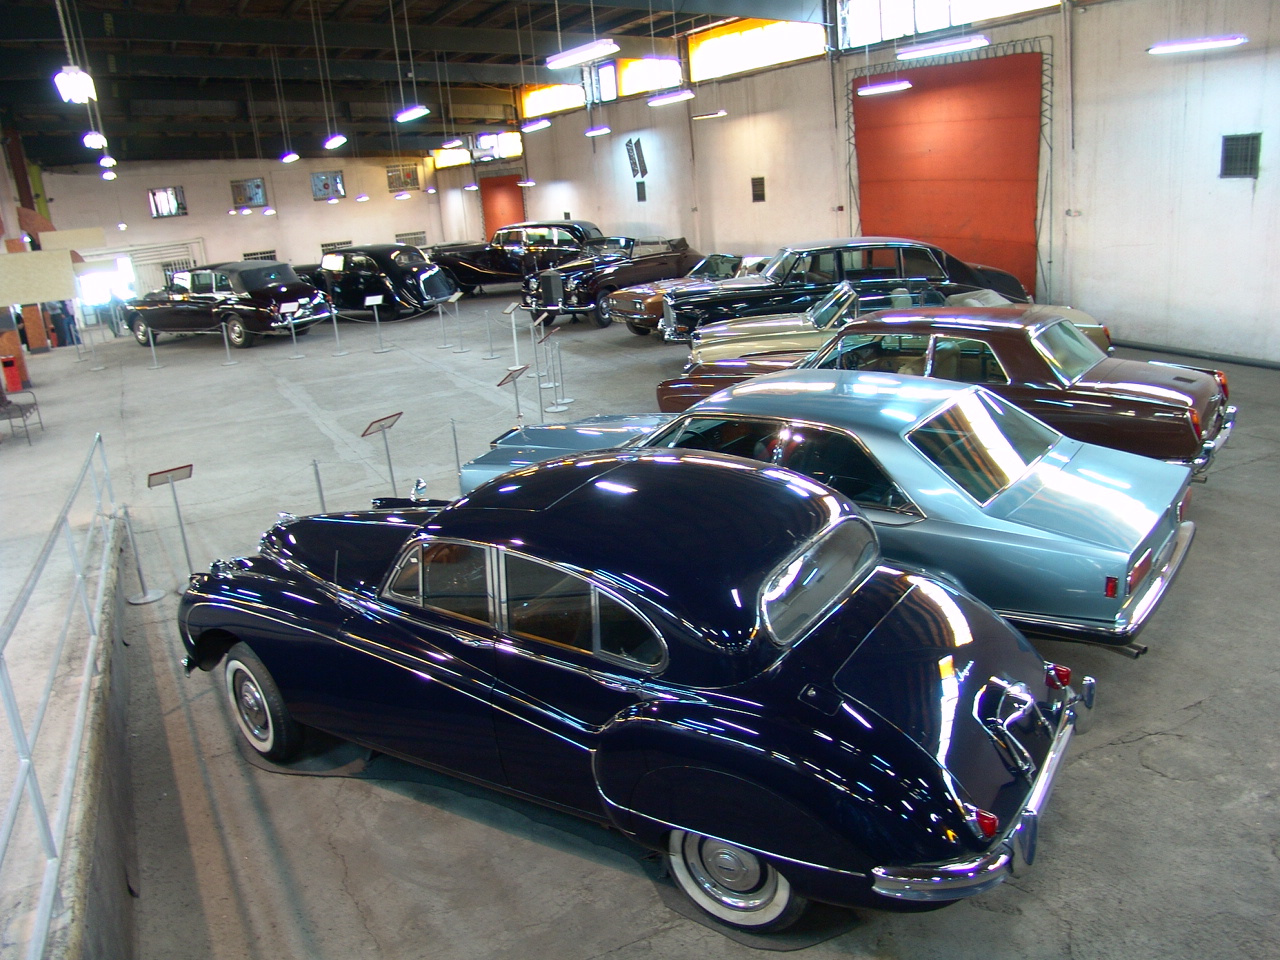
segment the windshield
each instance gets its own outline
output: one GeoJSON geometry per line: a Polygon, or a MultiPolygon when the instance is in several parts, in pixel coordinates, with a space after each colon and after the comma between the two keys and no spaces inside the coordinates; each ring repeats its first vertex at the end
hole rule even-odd
{"type": "Polygon", "coordinates": [[[689,277],[715,280],[733,278],[742,262],[742,257],[726,255],[711,255],[700,261],[689,273],[689,277]]]}
{"type": "Polygon", "coordinates": [[[932,463],[979,503],[985,504],[1020,477],[1062,437],[1059,433],[1001,398],[984,390],[975,390],[964,394],[951,405],[911,431],[907,437],[932,463]]]}
{"type": "Polygon", "coordinates": [[[232,275],[243,287],[246,292],[262,288],[277,283],[283,284],[301,282],[290,264],[276,263],[259,267],[241,270],[237,273],[232,275]]]}
{"type": "Polygon", "coordinates": [[[1065,384],[1073,384],[1107,355],[1073,324],[1066,320],[1061,320],[1034,333],[1031,342],[1065,384]]]}
{"type": "Polygon", "coordinates": [[[816,329],[830,329],[853,317],[856,313],[858,297],[849,283],[841,283],[821,300],[806,311],[806,316],[816,329]]]}
{"type": "Polygon", "coordinates": [[[601,237],[587,240],[583,245],[583,251],[585,256],[600,256],[612,254],[620,254],[630,257],[634,239],[625,237],[601,237]]]}
{"type": "Polygon", "coordinates": [[[759,273],[776,283],[784,282],[797,258],[797,254],[789,250],[780,250],[759,273]]]}
{"type": "Polygon", "coordinates": [[[775,643],[781,646],[791,646],[804,635],[805,631],[842,600],[874,569],[880,556],[877,539],[870,525],[860,517],[851,517],[827,530],[774,572],[764,587],[761,599],[763,616],[775,643]]]}
{"type": "Polygon", "coordinates": [[[395,250],[391,256],[393,262],[402,265],[424,263],[428,261],[422,251],[415,247],[408,247],[395,250]]]}

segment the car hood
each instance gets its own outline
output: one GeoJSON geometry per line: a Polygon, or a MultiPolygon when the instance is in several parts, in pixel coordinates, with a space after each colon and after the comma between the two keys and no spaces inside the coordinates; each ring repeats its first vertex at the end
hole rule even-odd
{"type": "Polygon", "coordinates": [[[665,292],[699,286],[710,287],[717,281],[710,281],[700,278],[681,277],[630,286],[610,294],[613,299],[642,299],[661,294],[665,292]]]}
{"type": "Polygon", "coordinates": [[[397,514],[365,513],[315,515],[297,518],[285,517],[264,534],[260,546],[262,554],[286,565],[298,566],[344,589],[371,591],[376,589],[405,542],[418,532],[419,527],[397,514]]]}
{"type": "Polygon", "coordinates": [[[581,256],[558,263],[552,268],[562,273],[579,272],[588,271],[626,262],[630,259],[621,253],[607,253],[593,256],[581,256]]]}
{"type": "Polygon", "coordinates": [[[668,291],[681,298],[694,296],[704,293],[756,290],[774,286],[772,280],[757,274],[743,276],[715,281],[703,281],[668,291]]]}
{"type": "MultiPolygon", "coordinates": [[[[869,726],[882,719],[901,731],[954,777],[970,801],[997,814],[1003,824],[1017,814],[1030,787],[1029,780],[1012,769],[1011,756],[988,731],[988,724],[1007,719],[1018,701],[1002,695],[1011,686],[1024,697],[1048,700],[1044,661],[1015,630],[978,601],[926,576],[905,574],[911,587],[834,672],[833,685],[855,711],[871,713],[860,720],[869,726]]],[[[1052,731],[1031,716],[1011,725],[1009,731],[1037,764],[1044,759],[1052,740],[1052,731]]]]}
{"type": "Polygon", "coordinates": [[[695,347],[712,345],[721,340],[800,332],[811,332],[816,329],[805,313],[784,313],[780,314],[764,315],[748,319],[721,321],[704,325],[695,330],[693,336],[695,347]]]}
{"type": "Polygon", "coordinates": [[[1134,554],[1183,495],[1192,474],[1187,467],[1100,446],[1064,439],[986,509],[991,515],[1060,536],[1113,549],[1127,556],[1134,554]]]}
{"type": "Polygon", "coordinates": [[[1207,407],[1221,391],[1214,377],[1200,370],[1175,365],[1110,357],[1100,361],[1072,386],[1075,391],[1164,403],[1183,408],[1194,408],[1203,415],[1207,407]]]}

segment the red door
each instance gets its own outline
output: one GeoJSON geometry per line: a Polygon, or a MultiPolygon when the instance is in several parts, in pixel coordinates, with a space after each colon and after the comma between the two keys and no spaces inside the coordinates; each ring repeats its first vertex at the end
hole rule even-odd
{"type": "Polygon", "coordinates": [[[504,176],[483,178],[479,180],[485,238],[491,237],[494,231],[508,224],[522,222],[526,218],[522,188],[516,185],[521,175],[504,176]]]}

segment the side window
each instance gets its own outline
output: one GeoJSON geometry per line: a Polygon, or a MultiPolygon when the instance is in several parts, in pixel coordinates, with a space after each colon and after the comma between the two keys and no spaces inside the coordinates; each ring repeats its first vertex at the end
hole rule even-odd
{"type": "Polygon", "coordinates": [[[228,293],[232,292],[232,288],[228,274],[217,274],[215,278],[215,292],[222,293],[228,293]]]}
{"type": "Polygon", "coordinates": [[[349,259],[349,269],[362,273],[377,273],[378,269],[376,264],[371,258],[364,256],[351,256],[349,259]]]}
{"type": "Polygon", "coordinates": [[[421,547],[415,547],[402,560],[400,566],[391,579],[386,589],[386,593],[399,600],[420,604],[422,596],[421,573],[421,547]]]}
{"type": "Polygon", "coordinates": [[[518,244],[521,242],[521,234],[519,230],[503,230],[495,233],[493,241],[493,244],[503,246],[518,244]]]}
{"type": "Polygon", "coordinates": [[[489,623],[489,612],[485,548],[473,545],[439,542],[426,544],[422,552],[421,605],[484,623],[489,623]]]}
{"type": "Polygon", "coordinates": [[[977,340],[940,336],[935,339],[931,376],[966,383],[1009,383],[1008,378],[988,343],[977,340]]]}
{"type": "Polygon", "coordinates": [[[186,294],[190,293],[191,275],[187,272],[179,272],[172,275],[169,285],[172,291],[177,294],[186,294]]]}
{"type": "Polygon", "coordinates": [[[600,652],[649,666],[658,666],[663,660],[663,645],[648,624],[629,608],[605,593],[597,592],[600,629],[600,652]]]}
{"type": "Polygon", "coordinates": [[[572,233],[563,228],[551,228],[549,232],[549,238],[547,242],[553,245],[561,247],[575,247],[580,245],[572,233]]]}
{"type": "Polygon", "coordinates": [[[826,369],[860,369],[921,376],[925,374],[929,336],[898,334],[874,336],[850,333],[844,336],[821,359],[817,366],[826,369]]]}
{"type": "Polygon", "coordinates": [[[552,243],[551,231],[546,228],[529,228],[524,231],[525,241],[528,246],[546,246],[552,243]]]}
{"type": "Polygon", "coordinates": [[[777,445],[776,440],[780,425],[777,421],[754,421],[730,418],[696,417],[680,421],[648,443],[648,446],[705,450],[730,454],[771,462],[777,445]]]}
{"type": "Polygon", "coordinates": [[[834,282],[837,278],[837,251],[820,251],[802,255],[798,258],[789,278],[791,282],[817,284],[834,282]]]}
{"type": "Polygon", "coordinates": [[[893,279],[899,276],[896,248],[882,247],[868,247],[860,249],[852,249],[840,251],[843,267],[843,278],[854,282],[883,279],[893,279]]]}
{"type": "Polygon", "coordinates": [[[213,294],[213,276],[210,272],[201,272],[196,272],[191,275],[191,292],[194,294],[213,294]]]}
{"type": "Polygon", "coordinates": [[[862,506],[901,507],[909,503],[908,498],[869,455],[858,441],[846,434],[807,426],[793,426],[790,443],[779,465],[813,478],[835,489],[862,506]]]}
{"type": "Polygon", "coordinates": [[[929,251],[918,248],[906,248],[902,250],[903,264],[903,275],[908,278],[937,280],[945,279],[946,275],[929,251]]]}
{"type": "Polygon", "coordinates": [[[505,558],[505,574],[507,625],[511,633],[591,652],[593,648],[593,617],[590,584],[580,578],[544,564],[508,554],[505,558]]]}

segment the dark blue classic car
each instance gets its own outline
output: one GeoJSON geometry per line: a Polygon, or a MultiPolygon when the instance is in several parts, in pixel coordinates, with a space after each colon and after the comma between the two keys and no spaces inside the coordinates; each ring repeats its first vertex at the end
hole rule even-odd
{"type": "Polygon", "coordinates": [[[225,691],[244,740],[264,757],[284,762],[298,750],[304,725],[608,824],[666,856],[675,882],[701,909],[729,925],[758,930],[783,928],[812,900],[842,905],[948,902],[990,889],[1034,857],[1037,821],[1083,707],[1092,705],[1092,679],[1074,694],[1068,669],[1043,661],[1010,626],[973,598],[916,571],[882,564],[874,531],[849,500],[802,475],[722,454],[663,451],[603,453],[527,468],[482,486],[451,505],[283,519],[264,536],[259,556],[221,561],[192,578],[178,612],[188,670],[224,664],[225,691]]]}

